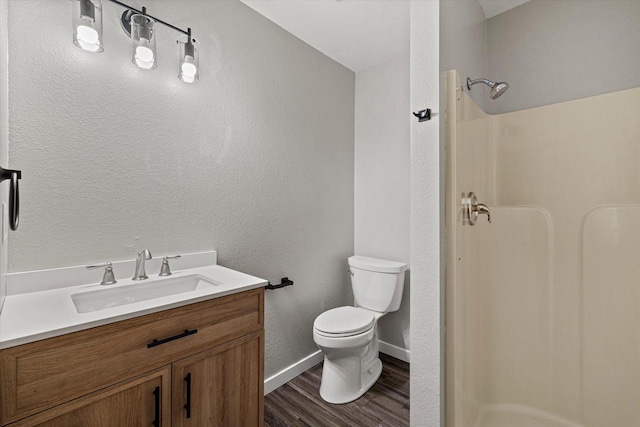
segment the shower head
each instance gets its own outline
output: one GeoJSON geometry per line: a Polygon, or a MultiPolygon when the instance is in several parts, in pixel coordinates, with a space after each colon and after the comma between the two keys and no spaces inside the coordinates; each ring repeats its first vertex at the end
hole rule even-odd
{"type": "Polygon", "coordinates": [[[499,97],[508,90],[509,84],[505,82],[494,82],[487,79],[481,78],[473,80],[467,77],[467,88],[471,91],[471,86],[478,83],[482,83],[486,85],[491,88],[490,95],[490,99],[495,99],[499,97]]]}

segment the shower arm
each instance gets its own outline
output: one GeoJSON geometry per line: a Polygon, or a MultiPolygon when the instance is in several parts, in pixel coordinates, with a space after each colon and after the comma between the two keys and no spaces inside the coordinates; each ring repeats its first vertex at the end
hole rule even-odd
{"type": "Polygon", "coordinates": [[[472,80],[469,78],[467,78],[467,86],[468,90],[471,90],[471,86],[476,84],[479,83],[483,83],[491,88],[494,84],[494,82],[487,79],[481,78],[477,78],[479,79],[472,80]]]}

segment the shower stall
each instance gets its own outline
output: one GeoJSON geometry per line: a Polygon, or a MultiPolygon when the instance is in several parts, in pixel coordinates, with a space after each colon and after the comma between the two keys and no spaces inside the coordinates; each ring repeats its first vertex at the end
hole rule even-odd
{"type": "Polygon", "coordinates": [[[632,89],[498,115],[487,115],[468,95],[468,88],[455,70],[446,73],[446,123],[447,161],[446,216],[447,238],[446,331],[447,427],[640,427],[640,88],[632,89]],[[472,191],[491,216],[479,215],[471,226],[465,206],[472,191]]]}

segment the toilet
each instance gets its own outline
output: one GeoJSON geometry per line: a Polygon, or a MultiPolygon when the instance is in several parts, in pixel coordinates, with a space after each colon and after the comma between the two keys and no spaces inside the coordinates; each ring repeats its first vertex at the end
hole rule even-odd
{"type": "Polygon", "coordinates": [[[320,314],[314,321],[313,335],[315,343],[324,354],[324,361],[320,391],[321,398],[330,403],[337,404],[348,403],[361,397],[378,379],[382,370],[382,364],[379,358],[377,326],[378,319],[387,313],[399,310],[403,292],[405,272],[408,266],[403,263],[361,256],[348,257],[355,305],[335,308],[320,314]]]}

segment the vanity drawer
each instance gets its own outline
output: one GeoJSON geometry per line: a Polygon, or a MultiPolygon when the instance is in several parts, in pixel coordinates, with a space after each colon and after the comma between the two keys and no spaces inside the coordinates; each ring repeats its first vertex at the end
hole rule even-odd
{"type": "Polygon", "coordinates": [[[182,358],[245,335],[263,329],[263,288],[253,290],[130,319],[94,328],[11,348],[0,351],[0,424],[6,424],[148,371],[164,366],[182,358]]]}

